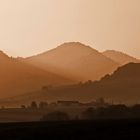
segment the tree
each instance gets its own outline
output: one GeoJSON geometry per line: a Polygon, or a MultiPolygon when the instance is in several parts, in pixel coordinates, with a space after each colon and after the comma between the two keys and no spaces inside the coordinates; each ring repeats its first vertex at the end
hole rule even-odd
{"type": "Polygon", "coordinates": [[[42,90],[47,91],[51,90],[52,89],[52,85],[46,85],[48,86],[44,86],[43,85],[42,90]]]}
{"type": "Polygon", "coordinates": [[[68,114],[64,112],[54,111],[56,112],[52,112],[45,115],[41,118],[41,121],[68,121],[70,119],[68,114]]]}
{"type": "Polygon", "coordinates": [[[30,107],[32,108],[30,109],[37,109],[38,107],[36,102],[34,101],[32,102],[30,107]]]}
{"type": "Polygon", "coordinates": [[[48,105],[48,103],[46,102],[40,102],[39,104],[39,108],[42,109],[46,108],[48,105]]]}
{"type": "Polygon", "coordinates": [[[23,109],[26,109],[26,106],[25,105],[21,105],[22,110],[23,109]]]}
{"type": "Polygon", "coordinates": [[[82,119],[87,120],[92,120],[95,116],[95,109],[93,108],[89,108],[82,113],[82,119]]]}

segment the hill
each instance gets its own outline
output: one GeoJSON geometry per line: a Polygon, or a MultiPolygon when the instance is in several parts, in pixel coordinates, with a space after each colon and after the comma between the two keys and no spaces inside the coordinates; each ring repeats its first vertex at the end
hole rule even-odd
{"type": "Polygon", "coordinates": [[[140,63],[140,60],[137,59],[131,56],[121,52],[113,50],[108,50],[104,52],[103,51],[103,55],[107,57],[120,64],[120,65],[124,65],[129,63],[133,63],[131,62],[136,63],[140,63]]]}
{"type": "Polygon", "coordinates": [[[95,80],[98,80],[105,75],[109,73],[112,73],[118,67],[118,63],[115,62],[109,58],[105,56],[101,53],[94,49],[90,47],[85,45],[78,42],[68,42],[70,43],[65,43],[61,45],[56,48],[41,54],[27,58],[25,61],[30,64],[40,67],[44,70],[49,70],[49,71],[63,76],[69,78],[71,78],[78,81],[95,80]]]}
{"type": "Polygon", "coordinates": [[[44,85],[60,85],[66,83],[71,83],[72,81],[57,75],[40,69],[36,67],[25,63],[14,58],[11,58],[1,51],[0,54],[0,93],[0,98],[1,98],[22,94],[27,92],[32,91],[39,89],[44,85]]]}
{"type": "Polygon", "coordinates": [[[0,104],[4,104],[8,105],[8,104],[12,105],[16,105],[18,102],[18,105],[23,104],[29,103],[34,100],[37,101],[42,101],[53,102],[59,100],[78,100],[82,102],[86,102],[93,101],[98,98],[103,97],[109,101],[113,101],[117,103],[121,103],[119,102],[130,104],[140,103],[140,75],[140,64],[131,63],[117,69],[112,75],[107,75],[99,81],[93,81],[95,82],[89,81],[84,83],[80,83],[75,85],[62,86],[54,88],[46,89],[44,88],[41,90],[20,96],[7,99],[0,101],[0,104]]]}

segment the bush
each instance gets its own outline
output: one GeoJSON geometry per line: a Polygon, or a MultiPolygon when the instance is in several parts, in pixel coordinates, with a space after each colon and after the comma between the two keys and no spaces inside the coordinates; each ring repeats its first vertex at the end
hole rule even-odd
{"type": "Polygon", "coordinates": [[[57,112],[52,112],[45,115],[41,118],[41,121],[68,121],[69,119],[69,115],[67,113],[63,112],[55,111],[57,112]]]}

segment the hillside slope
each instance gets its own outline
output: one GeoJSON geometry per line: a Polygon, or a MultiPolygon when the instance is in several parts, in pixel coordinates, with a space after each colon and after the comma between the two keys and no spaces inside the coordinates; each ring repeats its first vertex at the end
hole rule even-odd
{"type": "Polygon", "coordinates": [[[13,58],[8,57],[8,56],[1,51],[0,54],[0,98],[11,96],[19,94],[23,94],[23,93],[39,89],[44,85],[59,85],[69,83],[71,83],[71,80],[69,80],[60,76],[57,75],[40,69],[36,67],[25,63],[13,58]]]}
{"type": "Polygon", "coordinates": [[[131,62],[136,63],[140,63],[140,60],[137,59],[131,56],[121,52],[113,50],[108,50],[104,52],[103,51],[103,55],[107,57],[120,64],[120,65],[124,65],[129,63],[133,63],[131,62]]]}
{"type": "Polygon", "coordinates": [[[28,104],[33,100],[38,102],[41,101],[53,102],[59,100],[78,100],[82,102],[87,102],[92,101],[98,98],[103,97],[109,100],[110,102],[113,101],[117,103],[126,103],[131,104],[140,103],[140,64],[131,63],[126,65],[119,68],[111,75],[107,75],[103,78],[100,81],[96,82],[89,81],[85,83],[81,83],[74,85],[62,86],[54,88],[47,89],[43,89],[35,92],[25,94],[21,96],[11,98],[0,101],[0,104],[13,105],[17,105],[24,104],[28,104]]]}
{"type": "Polygon", "coordinates": [[[105,75],[109,73],[112,73],[118,67],[118,63],[115,62],[109,58],[105,56],[96,50],[90,47],[85,45],[78,42],[71,42],[69,43],[65,43],[61,45],[56,48],[46,52],[26,59],[26,62],[36,66],[40,67],[45,70],[48,70],[54,73],[70,78],[72,78],[78,81],[97,80],[98,80],[105,75]]]}

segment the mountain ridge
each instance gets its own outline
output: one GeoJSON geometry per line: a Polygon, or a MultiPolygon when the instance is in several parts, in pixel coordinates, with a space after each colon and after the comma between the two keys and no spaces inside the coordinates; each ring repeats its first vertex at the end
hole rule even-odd
{"type": "Polygon", "coordinates": [[[39,68],[23,62],[24,61],[17,60],[16,58],[12,58],[5,54],[6,53],[1,52],[0,55],[0,91],[1,93],[0,98],[6,97],[7,96],[19,94],[38,89],[42,87],[45,83],[50,85],[52,84],[57,85],[61,84],[69,83],[73,82],[71,80],[60,76],[49,72],[44,70],[39,69],[39,68]]]}
{"type": "MultiPolygon", "coordinates": [[[[53,88],[47,89],[48,90],[41,88],[43,89],[39,91],[33,92],[29,94],[28,93],[21,96],[15,97],[14,97],[11,102],[9,99],[9,102],[11,105],[15,105],[15,102],[23,103],[24,104],[28,104],[33,100],[38,101],[36,102],[45,101],[50,102],[54,102],[58,100],[77,100],[81,102],[89,102],[102,97],[110,101],[114,101],[114,103],[125,103],[130,105],[131,104],[135,104],[140,102],[139,97],[140,99],[140,93],[139,95],[140,87],[140,64],[138,63],[130,63],[125,65],[118,68],[113,74],[104,76],[100,81],[88,81],[83,83],[75,84],[53,88]]],[[[5,103],[8,104],[8,100],[5,99],[5,101],[0,101],[0,105],[5,103]]]]}
{"type": "Polygon", "coordinates": [[[51,50],[46,52],[26,59],[26,62],[42,68],[44,69],[48,69],[53,72],[55,72],[57,71],[59,75],[64,74],[66,78],[67,77],[72,77],[77,79],[75,80],[82,81],[90,80],[95,80],[99,79],[106,74],[111,72],[117,68],[118,66],[118,64],[109,58],[108,58],[103,55],[98,51],[90,47],[78,42],[69,42],[58,46],[57,48],[51,50]]]}
{"type": "MultiPolygon", "coordinates": [[[[50,85],[55,86],[61,85],[78,83],[85,82],[91,80],[96,82],[101,80],[105,81],[105,78],[109,75],[116,72],[116,68],[118,71],[123,65],[128,66],[125,64],[120,64],[115,62],[115,61],[89,46],[83,44],[78,42],[67,42],[49,51],[33,56],[26,58],[14,58],[10,57],[6,54],[0,50],[0,78],[1,76],[0,83],[0,92],[2,93],[0,97],[9,97],[13,95],[17,95],[38,90],[44,85],[50,85]]],[[[139,62],[139,60],[126,54],[116,51],[112,52],[115,53],[126,56],[130,58],[139,62]]],[[[120,83],[113,84],[115,80],[113,80],[111,86],[113,87],[120,83]]],[[[130,72],[128,76],[129,76],[134,74],[130,72]]],[[[134,70],[136,74],[136,71],[139,75],[139,71],[134,70]]],[[[122,75],[128,74],[127,71],[122,75]]],[[[126,82],[127,84],[127,80],[121,83],[126,82]]],[[[60,92],[57,96],[61,95],[60,92]]],[[[127,76],[123,78],[127,79],[127,76]]],[[[133,77],[138,78],[139,76],[133,77]]],[[[133,82],[130,86],[133,85],[133,82]]]]}
{"type": "Polygon", "coordinates": [[[135,58],[136,57],[134,57],[122,52],[114,50],[107,50],[102,53],[102,54],[116,62],[120,64],[121,65],[125,65],[125,64],[133,62],[134,63],[140,63],[140,60],[135,58]]]}

